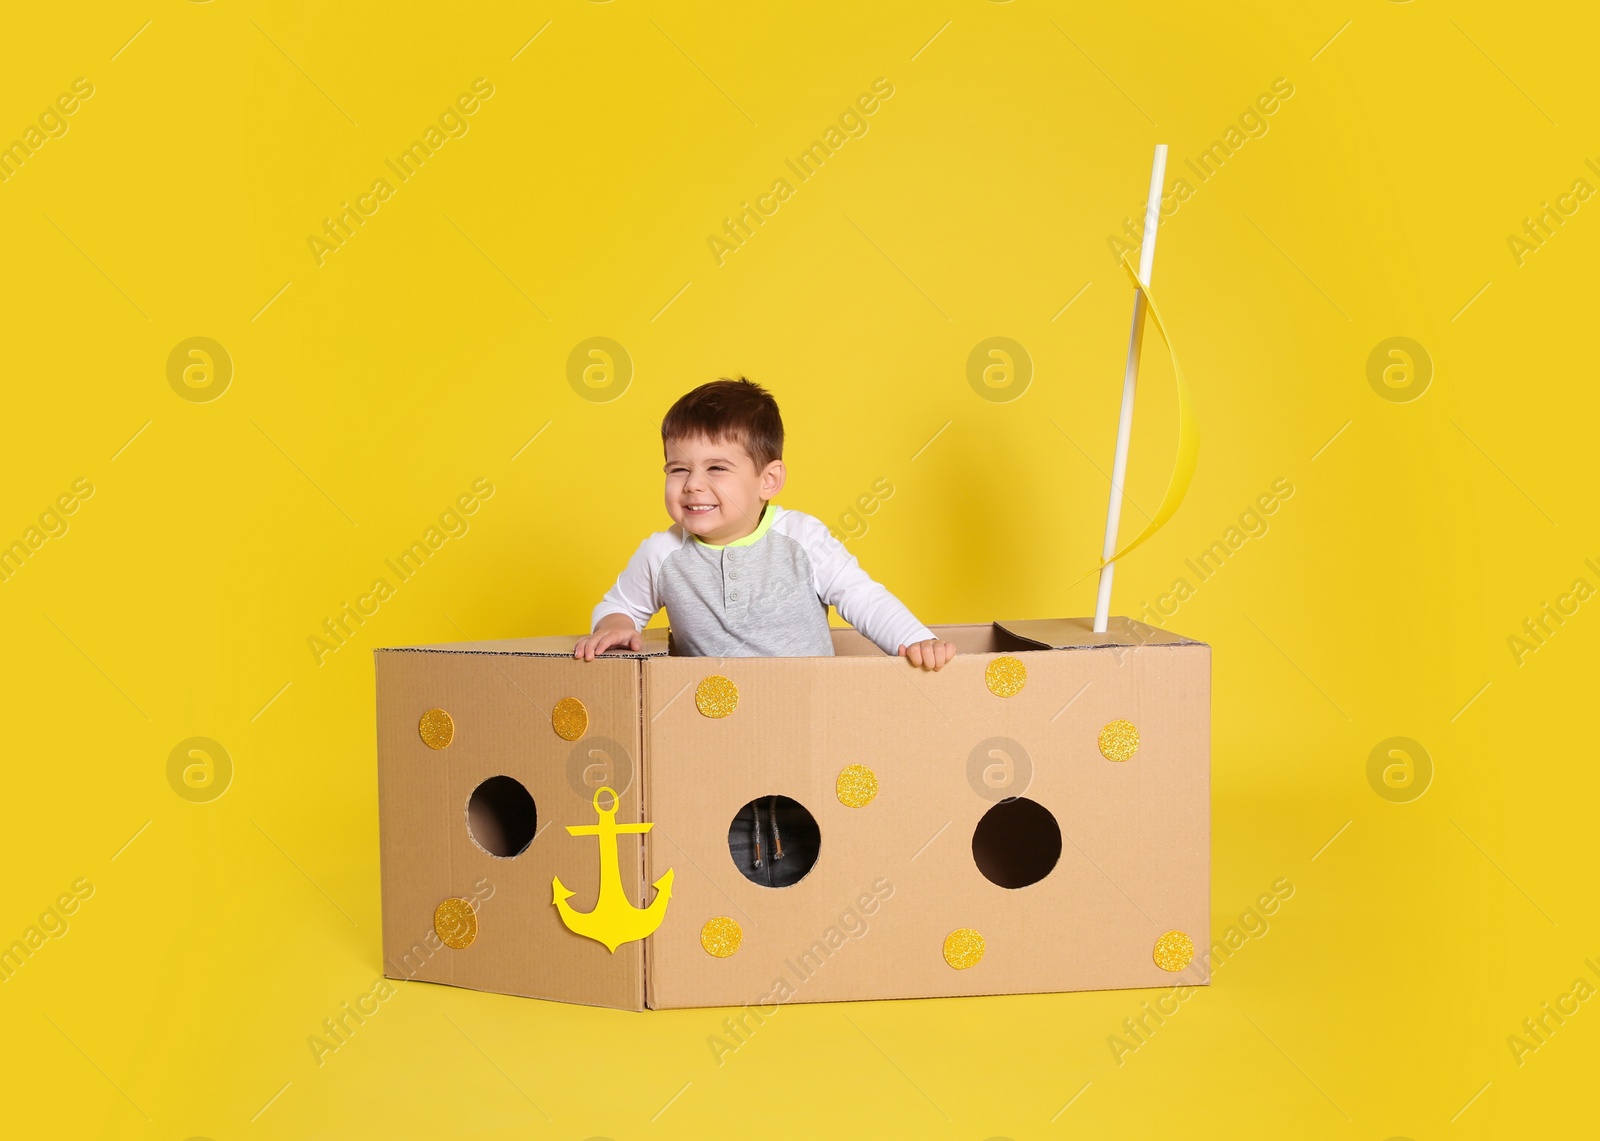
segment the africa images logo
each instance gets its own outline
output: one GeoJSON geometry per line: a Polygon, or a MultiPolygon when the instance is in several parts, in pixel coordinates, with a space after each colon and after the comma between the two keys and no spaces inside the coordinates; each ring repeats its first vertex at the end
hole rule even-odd
{"type": "Polygon", "coordinates": [[[166,373],[170,386],[179,397],[193,403],[209,403],[221,397],[227,390],[233,377],[233,363],[227,350],[218,342],[210,338],[198,336],[183,340],[170,351],[166,367],[166,373]]]}
{"type": "Polygon", "coordinates": [[[990,402],[1003,403],[1018,400],[1027,390],[1033,377],[1033,363],[1027,349],[1015,340],[1004,336],[988,338],[974,347],[968,357],[966,372],[969,384],[977,395],[990,402]]]}
{"type": "Polygon", "coordinates": [[[571,351],[567,360],[566,373],[570,386],[579,397],[592,403],[608,403],[621,397],[627,390],[633,378],[633,362],[626,348],[611,338],[596,335],[579,342],[571,351]]]}
{"type": "Polygon", "coordinates": [[[1373,348],[1367,361],[1367,376],[1372,389],[1382,398],[1393,403],[1407,403],[1417,400],[1427,391],[1433,376],[1433,362],[1426,348],[1411,338],[1398,336],[1386,339],[1373,348]]]}

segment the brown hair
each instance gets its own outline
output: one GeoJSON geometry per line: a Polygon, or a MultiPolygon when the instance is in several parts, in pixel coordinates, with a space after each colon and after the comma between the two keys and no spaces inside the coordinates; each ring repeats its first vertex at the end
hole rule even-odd
{"type": "Polygon", "coordinates": [[[678,399],[666,414],[661,427],[663,446],[669,441],[697,437],[713,442],[730,440],[743,446],[752,459],[758,473],[773,461],[782,459],[784,431],[779,408],[773,396],[759,385],[742,377],[737,380],[722,379],[701,385],[678,399]]]}

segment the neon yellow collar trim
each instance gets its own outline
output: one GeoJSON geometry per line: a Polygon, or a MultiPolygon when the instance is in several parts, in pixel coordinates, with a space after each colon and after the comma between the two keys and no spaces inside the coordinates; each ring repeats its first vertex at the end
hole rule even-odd
{"type": "Polygon", "coordinates": [[[749,546],[760,540],[769,529],[776,515],[776,505],[769,501],[764,507],[762,517],[756,529],[748,535],[721,545],[706,543],[697,536],[693,536],[696,543],[703,547],[713,550],[749,546]]]}

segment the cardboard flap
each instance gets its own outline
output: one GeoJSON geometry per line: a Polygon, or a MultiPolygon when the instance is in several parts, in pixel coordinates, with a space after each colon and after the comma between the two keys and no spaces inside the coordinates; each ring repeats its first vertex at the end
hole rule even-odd
{"type": "Polygon", "coordinates": [[[1106,646],[1153,645],[1197,645],[1197,641],[1121,616],[1109,618],[1107,633],[1094,633],[1092,619],[1087,617],[1073,618],[1031,619],[997,622],[997,626],[1015,637],[1032,643],[1040,649],[1079,649],[1106,646]]]}
{"type": "MultiPolygon", "coordinates": [[[[571,837],[566,827],[596,823],[595,792],[603,784],[619,792],[618,820],[637,824],[642,806],[641,666],[633,661],[583,663],[522,651],[500,657],[479,645],[473,652],[381,652],[376,655],[380,867],[385,974],[391,978],[438,982],[498,992],[637,1010],[645,1006],[642,944],[626,943],[615,952],[566,928],[553,903],[553,882],[559,878],[578,912],[591,911],[601,891],[603,861],[595,837],[571,837]],[[476,937],[463,947],[447,945],[438,940],[434,909],[449,898],[468,900],[477,918],[476,937]],[[550,711],[563,697],[579,700],[587,712],[586,730],[574,741],[557,734],[550,711]],[[419,734],[419,717],[433,708],[448,713],[453,731],[444,746],[433,747],[419,734]],[[478,798],[491,781],[514,786],[527,804],[478,798]],[[521,850],[502,852],[495,841],[520,824],[532,833],[521,850]]],[[[621,884],[629,906],[641,906],[642,836],[625,834],[615,841],[621,884]]]]}

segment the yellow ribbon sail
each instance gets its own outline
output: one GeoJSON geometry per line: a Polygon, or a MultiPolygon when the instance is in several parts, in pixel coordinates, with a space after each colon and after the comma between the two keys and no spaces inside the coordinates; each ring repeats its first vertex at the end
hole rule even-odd
{"type": "Polygon", "coordinates": [[[1198,423],[1192,404],[1188,387],[1164,322],[1150,290],[1140,279],[1129,255],[1125,253],[1122,263],[1136,289],[1143,293],[1149,319],[1155,326],[1167,348],[1172,365],[1176,389],[1179,426],[1177,452],[1168,485],[1156,513],[1138,535],[1120,547],[1112,557],[1103,561],[1101,566],[1114,562],[1142,544],[1169,520],[1181,504],[1191,483],[1197,462],[1199,439],[1198,423]]]}

